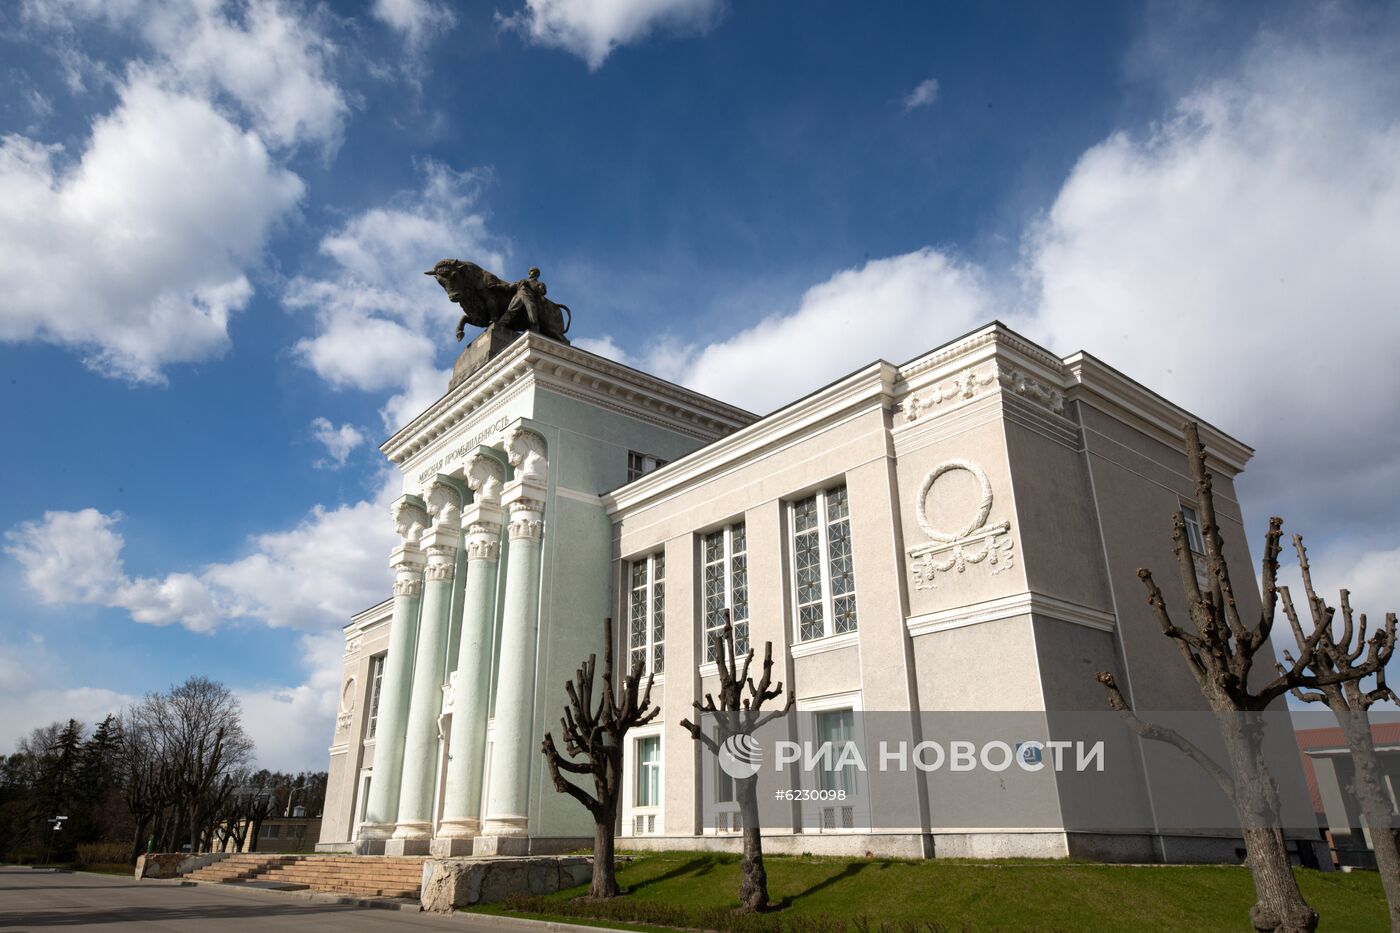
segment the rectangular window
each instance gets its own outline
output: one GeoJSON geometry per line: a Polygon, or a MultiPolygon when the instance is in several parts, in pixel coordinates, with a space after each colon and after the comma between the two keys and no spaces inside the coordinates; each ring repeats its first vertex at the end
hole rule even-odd
{"type": "Polygon", "coordinates": [[[656,554],[649,557],[628,563],[629,596],[628,601],[628,668],[640,662],[644,673],[659,675],[664,672],[665,610],[665,560],[663,554],[656,554]]]}
{"type": "Polygon", "coordinates": [[[855,631],[857,627],[854,575],[847,490],[844,484],[791,504],[789,514],[793,536],[793,555],[797,640],[804,641],[855,631]]]}
{"type": "Polygon", "coordinates": [[[660,736],[649,736],[636,740],[636,780],[635,807],[658,807],[660,802],[661,763],[660,758],[660,736]]]}
{"type": "Polygon", "coordinates": [[[1205,547],[1198,514],[1194,507],[1182,504],[1179,509],[1184,522],[1188,546],[1193,553],[1205,555],[1205,547]]]}
{"type": "Polygon", "coordinates": [[[369,671],[371,687],[366,738],[374,738],[377,730],[377,720],[382,684],[385,655],[378,655],[371,658],[369,671]]]}
{"type": "Polygon", "coordinates": [[[854,740],[854,717],[852,709],[823,711],[816,713],[817,742],[821,745],[829,742],[831,748],[830,757],[822,760],[833,766],[823,768],[819,773],[820,789],[826,791],[844,791],[847,795],[854,794],[856,777],[854,763],[848,763],[839,768],[833,767],[841,758],[846,746],[854,740]]]}
{"type": "Polygon", "coordinates": [[[667,465],[668,461],[652,455],[645,454],[635,451],[628,451],[628,463],[627,482],[631,482],[663,466],[667,465]]]}
{"type": "Polygon", "coordinates": [[[747,560],[745,523],[739,522],[703,536],[703,580],[706,638],[706,661],[716,661],[723,630],[724,610],[728,609],[733,623],[736,658],[748,652],[748,625],[747,560]]]}

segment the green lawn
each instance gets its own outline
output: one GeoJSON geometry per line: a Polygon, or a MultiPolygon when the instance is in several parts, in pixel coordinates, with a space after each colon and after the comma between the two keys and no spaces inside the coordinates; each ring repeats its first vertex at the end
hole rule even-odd
{"type": "MultiPolygon", "coordinates": [[[[586,889],[578,888],[512,905],[517,915],[587,922],[577,911],[586,910],[610,922],[633,920],[637,929],[688,926],[788,933],[974,933],[1128,931],[1246,931],[1253,894],[1248,870],[1231,866],[1117,866],[1065,861],[923,861],[771,856],[766,859],[774,912],[737,923],[727,915],[736,902],[739,868],[737,855],[702,853],[640,854],[618,874],[627,895],[605,905],[568,904],[586,889]]],[[[1321,916],[1320,931],[1383,931],[1388,928],[1386,908],[1378,876],[1372,872],[1337,873],[1297,870],[1303,895],[1321,916]]],[[[510,913],[506,906],[494,905],[480,912],[510,913]]]]}

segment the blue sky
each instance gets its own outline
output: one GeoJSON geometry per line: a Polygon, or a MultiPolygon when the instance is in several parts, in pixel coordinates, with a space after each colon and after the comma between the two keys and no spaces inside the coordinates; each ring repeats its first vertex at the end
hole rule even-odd
{"type": "Polygon", "coordinates": [[[8,455],[0,460],[0,747],[52,717],[92,718],[138,694],[202,672],[237,687],[267,765],[320,768],[335,711],[339,625],[387,592],[389,478],[376,444],[441,391],[453,353],[454,310],[421,271],[447,255],[475,259],[511,279],[537,263],[553,294],[572,306],[580,344],[759,411],[769,409],[878,356],[902,360],[997,316],[1064,354],[1086,348],[1258,448],[1242,490],[1252,531],[1278,511],[1307,534],[1328,585],[1346,581],[1375,612],[1398,604],[1400,343],[1400,82],[1395,8],[1368,4],[874,4],[610,0],[393,0],[316,4],[293,0],[24,0],[0,10],[0,409],[8,455]]]}

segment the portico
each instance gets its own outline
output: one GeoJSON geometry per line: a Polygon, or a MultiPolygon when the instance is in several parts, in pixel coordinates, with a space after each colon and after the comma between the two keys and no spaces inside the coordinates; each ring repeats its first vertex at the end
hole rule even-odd
{"type": "Polygon", "coordinates": [[[396,574],[393,597],[357,616],[347,633],[346,682],[334,745],[322,849],[352,847],[360,853],[451,856],[558,851],[591,837],[591,822],[555,795],[538,757],[539,734],[557,712],[545,686],[562,684],[582,658],[602,648],[598,619],[610,613],[611,529],[601,494],[626,482],[628,461],[637,453],[661,461],[676,459],[752,420],[747,413],[535,334],[524,334],[385,443],[382,449],[403,476],[403,493],[388,516],[400,538],[389,559],[396,574]]]}

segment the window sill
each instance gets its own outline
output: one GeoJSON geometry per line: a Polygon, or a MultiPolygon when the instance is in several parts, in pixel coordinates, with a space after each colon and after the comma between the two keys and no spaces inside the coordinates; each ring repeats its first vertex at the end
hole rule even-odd
{"type": "Polygon", "coordinates": [[[859,640],[859,629],[849,632],[796,643],[791,646],[790,653],[793,658],[798,658],[857,645],[859,640]]]}

